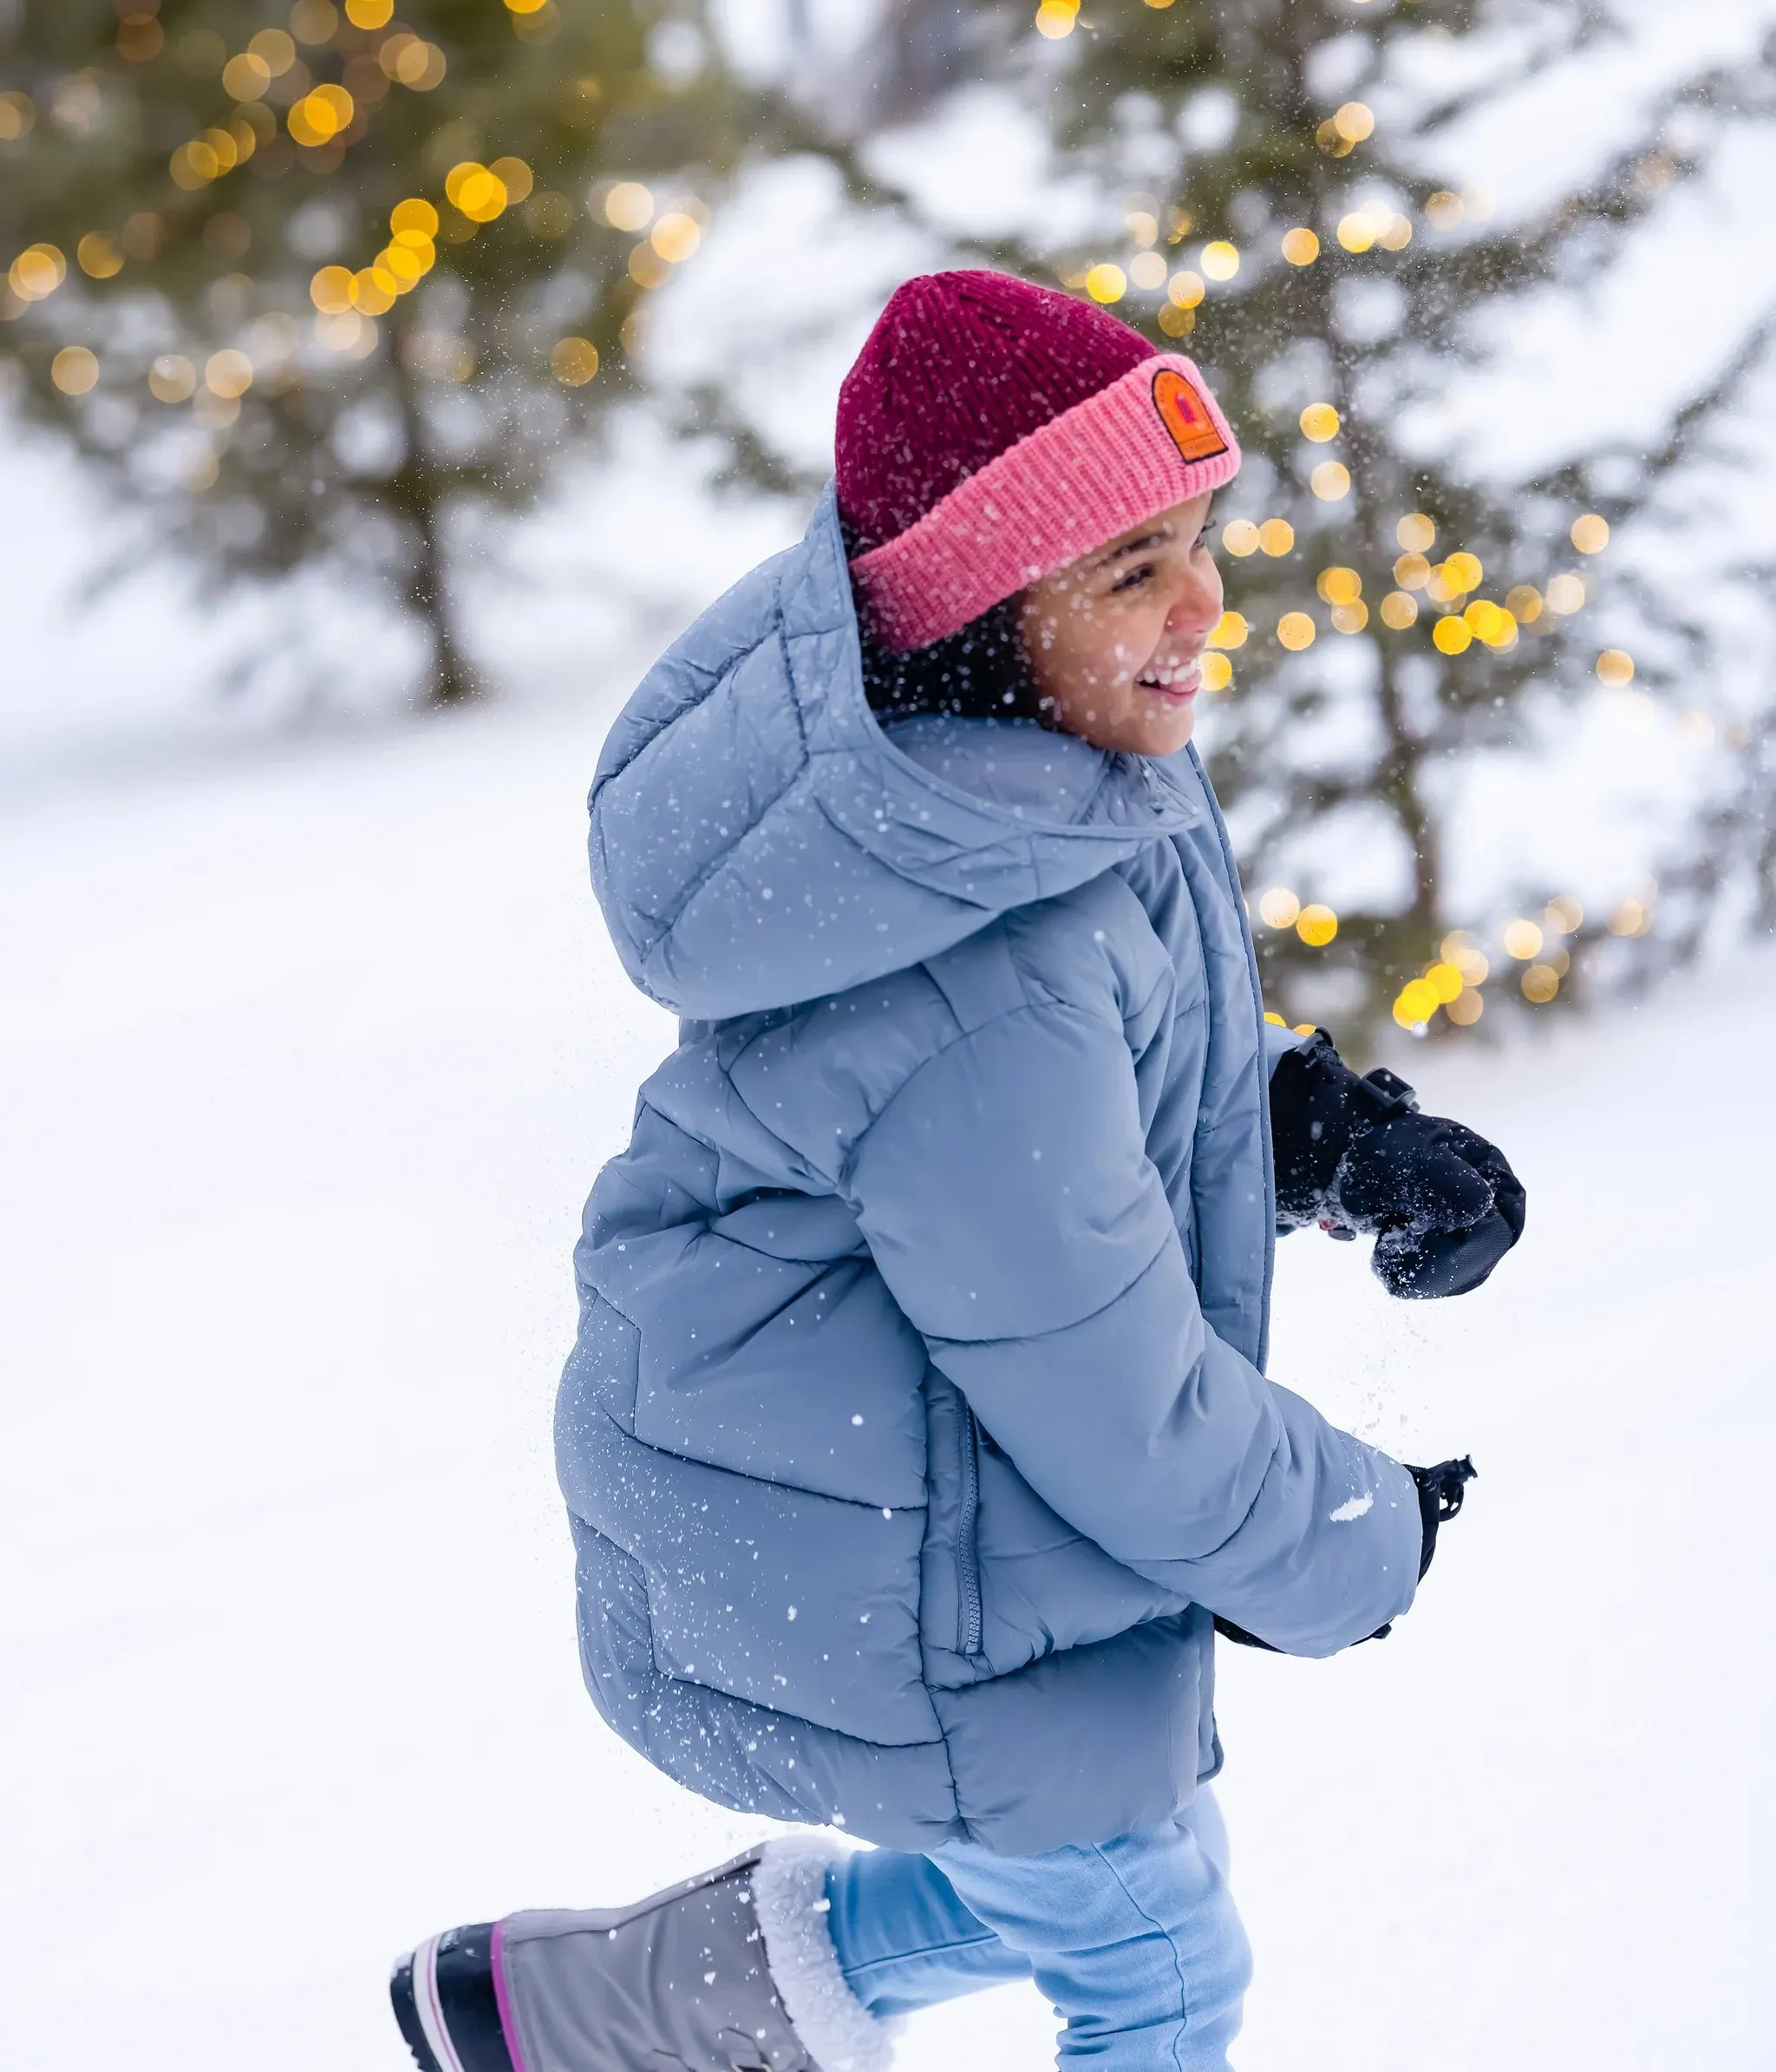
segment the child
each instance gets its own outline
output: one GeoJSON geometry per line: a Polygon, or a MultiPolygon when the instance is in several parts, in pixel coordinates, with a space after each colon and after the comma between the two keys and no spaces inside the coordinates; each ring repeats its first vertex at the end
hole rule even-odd
{"type": "Polygon", "coordinates": [[[396,1968],[396,2013],[423,2072],[863,2072],[888,2064],[897,2016],[992,1983],[1031,1977],[1065,2020],[1061,2054],[1116,2071],[1224,2068],[1249,1969],[1208,1781],[1222,1762],[1212,1710],[1213,1633],[1319,1656],[1377,1635],[1407,1608],[1469,1469],[1409,1470],[1335,1428],[1263,1373],[1274,1231],[1310,1223],[1378,1232],[1375,1266],[1397,1294],[1454,1293],[1481,1280],[1522,1228],[1523,1193],[1492,1146],[1414,1109],[1409,1088],[1265,1023],[1239,889],[1218,808],[1190,742],[1201,652],[1223,607],[1205,516],[1240,461],[1235,437],[1195,369],[1090,305],[997,275],[957,271],[910,281],[893,297],[840,392],[837,478],[805,538],[715,604],[645,680],[610,735],[592,794],[591,870],[606,919],[635,983],[682,1017],[680,1046],[642,1089],[631,1144],[598,1178],[576,1257],[583,1323],[559,1394],[557,1456],[578,1548],[581,1657],[593,1700],[617,1732],[674,1778],[729,1808],[840,1830],[873,1850],[784,1839],[624,1911],[524,1914],[434,1938],[396,1968]]]}

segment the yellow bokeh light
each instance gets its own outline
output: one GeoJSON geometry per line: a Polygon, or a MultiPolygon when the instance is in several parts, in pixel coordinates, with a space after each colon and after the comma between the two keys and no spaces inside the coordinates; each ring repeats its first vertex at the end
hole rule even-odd
{"type": "Polygon", "coordinates": [[[393,275],[384,269],[372,266],[362,269],[353,277],[352,300],[356,311],[373,317],[386,313],[394,304],[399,291],[399,284],[393,275]]]}
{"type": "Polygon", "coordinates": [[[582,386],[590,382],[598,371],[599,356],[597,349],[588,339],[575,336],[559,339],[551,350],[550,369],[557,380],[569,386],[582,386]]]}
{"type": "Polygon", "coordinates": [[[330,265],[322,268],[312,277],[310,285],[310,299],[317,310],[325,314],[339,314],[353,307],[353,274],[343,265],[330,265]]]}
{"type": "Polygon", "coordinates": [[[1360,600],[1335,606],[1330,612],[1331,624],[1335,631],[1343,635],[1354,635],[1362,632],[1368,624],[1369,611],[1367,604],[1360,600]]]}
{"type": "Polygon", "coordinates": [[[1631,683],[1636,674],[1636,665],[1630,654],[1620,649],[1607,649],[1599,655],[1596,665],[1596,672],[1600,683],[1610,688],[1622,688],[1631,683]]]}
{"type": "Polygon", "coordinates": [[[1631,937],[1646,933],[1650,925],[1650,914],[1646,905],[1640,900],[1630,898],[1622,900],[1613,912],[1607,925],[1610,933],[1621,937],[1631,937]]]}
{"type": "Polygon", "coordinates": [[[245,353],[235,349],[223,349],[210,356],[205,367],[205,384],[213,395],[236,400],[251,387],[254,371],[251,362],[245,353]]]}
{"type": "Polygon", "coordinates": [[[516,205],[526,199],[533,190],[534,179],[532,170],[526,161],[514,156],[503,156],[493,161],[488,169],[505,188],[507,206],[516,205]]]}
{"type": "Polygon", "coordinates": [[[1468,987],[1478,987],[1485,982],[1490,972],[1490,960],[1465,931],[1454,931],[1445,936],[1439,946],[1440,961],[1454,967],[1468,987]]]}
{"type": "Polygon", "coordinates": [[[1201,304],[1205,295],[1206,284],[1202,276],[1193,270],[1185,269],[1174,274],[1168,284],[1167,293],[1169,301],[1180,310],[1192,310],[1201,304]]]}
{"type": "Polygon", "coordinates": [[[1258,903],[1259,916],[1266,926],[1279,931],[1292,928],[1302,911],[1302,903],[1293,892],[1284,887],[1271,887],[1262,895],[1258,903]]]}
{"type": "Polygon", "coordinates": [[[1297,226],[1287,231],[1282,240],[1281,248],[1283,258],[1291,266],[1304,267],[1311,265],[1320,257],[1321,243],[1316,232],[1305,226],[1297,226]]]}
{"type": "Polygon", "coordinates": [[[1300,414],[1299,423],[1302,433],[1309,441],[1319,443],[1327,442],[1337,436],[1341,421],[1336,409],[1329,403],[1321,402],[1306,406],[1300,414]]]}
{"type": "Polygon", "coordinates": [[[161,355],[152,363],[147,377],[148,388],[157,400],[168,404],[182,402],[192,395],[197,385],[196,371],[191,362],[182,355],[161,355]]]}
{"type": "Polygon", "coordinates": [[[56,291],[66,278],[67,261],[59,249],[52,245],[39,243],[28,247],[13,261],[7,276],[10,287],[21,301],[28,302],[43,299],[56,291]]]}
{"type": "Polygon", "coordinates": [[[548,0],[503,0],[509,11],[516,15],[527,15],[538,12],[548,3],[548,0]]]}
{"type": "Polygon", "coordinates": [[[1112,304],[1122,298],[1126,291],[1127,282],[1124,269],[1112,263],[1098,263],[1088,270],[1085,283],[1086,293],[1095,302],[1104,304],[1112,304]]]}
{"type": "Polygon", "coordinates": [[[1576,573],[1564,572],[1554,576],[1547,584],[1544,600],[1547,610],[1555,615],[1570,616],[1583,609],[1586,602],[1586,592],[1583,579],[1576,573]]]}
{"type": "Polygon", "coordinates": [[[1067,0],[1043,0],[1035,14],[1034,23],[1039,34],[1051,40],[1058,40],[1071,35],[1076,23],[1077,3],[1068,4],[1067,0]]]}
{"type": "Polygon", "coordinates": [[[1200,255],[1200,271],[1210,280],[1222,283],[1230,280],[1237,274],[1241,263],[1241,256],[1237,247],[1229,240],[1215,240],[1205,245],[1200,255]]]}
{"type": "Polygon", "coordinates": [[[1379,607],[1379,612],[1384,624],[1395,631],[1404,630],[1415,623],[1419,616],[1419,606],[1416,599],[1407,591],[1394,590],[1383,598],[1379,607]]]}
{"type": "MultiPolygon", "coordinates": [[[[269,27],[255,34],[248,42],[246,54],[259,62],[271,77],[281,76],[296,63],[297,53],[294,40],[284,29],[269,27]]],[[[252,97],[242,95],[241,100],[252,97]]]]}
{"type": "Polygon", "coordinates": [[[224,90],[237,102],[254,101],[260,98],[269,86],[272,75],[269,67],[258,55],[249,51],[239,54],[229,60],[220,75],[224,90]]]}
{"type": "Polygon", "coordinates": [[[193,191],[217,178],[222,169],[216,153],[206,142],[193,141],[180,147],[169,161],[169,172],[175,184],[187,192],[193,191]]]}
{"type": "Polygon", "coordinates": [[[1551,965],[1538,963],[1531,965],[1522,975],[1520,985],[1524,997],[1533,1004],[1544,1004],[1552,1000],[1559,990],[1560,975],[1551,965]]]}
{"type": "Polygon", "coordinates": [[[1167,264],[1163,253],[1152,250],[1140,252],[1132,258],[1128,269],[1130,278],[1133,284],[1145,291],[1152,291],[1166,284],[1167,264]]]}
{"type": "Polygon", "coordinates": [[[1500,942],[1507,954],[1515,959],[1526,962],[1535,958],[1542,948],[1544,938],[1543,929],[1535,921],[1519,918],[1508,921],[1500,931],[1500,942]]]}
{"type": "Polygon", "coordinates": [[[1540,592],[1532,585],[1522,585],[1514,586],[1507,592],[1505,601],[1505,608],[1523,624],[1534,624],[1541,616],[1544,610],[1544,601],[1540,592]]]}
{"type": "Polygon", "coordinates": [[[1365,103],[1355,100],[1340,106],[1331,119],[1334,127],[1340,137],[1352,143],[1365,141],[1373,133],[1375,126],[1374,113],[1365,103]]]}
{"type": "Polygon", "coordinates": [[[1244,645],[1248,639],[1250,629],[1247,621],[1239,612],[1225,610],[1208,637],[1209,647],[1219,649],[1237,649],[1244,645]]]}
{"type": "Polygon", "coordinates": [[[1450,191],[1439,191],[1430,195],[1425,205],[1425,213],[1427,220],[1435,230],[1446,231],[1459,227],[1464,217],[1464,206],[1460,196],[1450,191]]]}
{"type": "Polygon", "coordinates": [[[363,29],[373,29],[385,27],[394,14],[394,0],[344,0],[344,11],[348,19],[355,27],[363,29]]]}
{"type": "Polygon", "coordinates": [[[1196,310],[1179,308],[1168,301],[1161,304],[1157,317],[1158,327],[1169,337],[1176,338],[1187,336],[1195,329],[1198,319],[1196,310]]]}
{"type": "Polygon", "coordinates": [[[1339,925],[1337,914],[1329,905],[1316,903],[1303,907],[1296,923],[1296,934],[1310,947],[1324,947],[1336,937],[1339,925]]]}
{"type": "Polygon", "coordinates": [[[633,247],[629,256],[628,271],[630,278],[645,290],[660,287],[669,277],[670,270],[667,262],[662,258],[650,243],[645,241],[633,247]]]}
{"type": "Polygon", "coordinates": [[[1422,977],[1407,982],[1394,1001],[1392,1010],[1394,1021],[1407,1029],[1425,1026],[1433,1018],[1440,1004],[1435,993],[1422,977]]]}
{"type": "Polygon", "coordinates": [[[1570,535],[1573,546],[1583,554],[1594,555],[1602,552],[1608,546],[1610,537],[1610,526],[1600,514],[1590,513],[1579,517],[1571,526],[1570,535]]]}
{"type": "Polygon", "coordinates": [[[702,229],[695,219],[682,212],[674,211],[663,214],[654,226],[650,236],[650,243],[663,259],[680,264],[694,254],[701,241],[702,229]]]}
{"type": "Polygon", "coordinates": [[[1423,980],[1440,1004],[1446,1005],[1460,995],[1465,984],[1463,973],[1453,964],[1446,962],[1436,962],[1428,966],[1423,976],[1423,980]]]}
{"type": "Polygon", "coordinates": [[[1512,645],[1517,637],[1517,623],[1512,615],[1490,600],[1478,599],[1468,605],[1463,616],[1471,631],[1476,637],[1490,646],[1503,648],[1512,645]]]}
{"type": "Polygon", "coordinates": [[[435,249],[428,245],[423,250],[408,242],[393,243],[378,254],[375,264],[388,271],[395,279],[402,291],[411,289],[428,269],[432,262],[429,257],[423,255],[435,249]]]}
{"type": "Polygon", "coordinates": [[[1477,991],[1467,990],[1446,1004],[1444,1010],[1449,1021],[1460,1028],[1471,1026],[1481,1020],[1485,1006],[1484,997],[1477,991]]]}
{"type": "Polygon", "coordinates": [[[1429,517],[1420,512],[1402,516],[1395,526],[1396,543],[1407,552],[1424,554],[1435,544],[1436,526],[1429,517]]]}
{"type": "Polygon", "coordinates": [[[1309,476],[1309,487],[1316,497],[1326,501],[1339,501],[1350,493],[1351,479],[1348,467],[1338,461],[1325,461],[1316,467],[1309,476]]]}
{"type": "Polygon", "coordinates": [[[1454,656],[1465,652],[1472,644],[1473,636],[1464,619],[1458,616],[1440,618],[1433,631],[1433,643],[1440,651],[1446,655],[1454,656]]]}
{"type": "Polygon", "coordinates": [[[1560,895],[1551,900],[1545,909],[1544,918],[1549,930],[1554,933],[1566,935],[1576,933],[1583,925],[1585,911],[1581,901],[1572,895],[1560,895]]]}
{"type": "Polygon", "coordinates": [[[1293,550],[1296,537],[1293,526],[1285,519],[1273,518],[1263,520],[1258,528],[1258,545],[1266,555],[1272,558],[1283,558],[1293,550]]]}
{"type": "Polygon", "coordinates": [[[427,200],[415,197],[403,199],[390,212],[389,228],[397,239],[404,239],[410,233],[428,239],[434,239],[440,227],[440,219],[437,210],[427,200]]]}
{"type": "Polygon", "coordinates": [[[1344,249],[1355,254],[1368,252],[1376,241],[1377,231],[1373,219],[1365,210],[1348,213],[1340,219],[1336,232],[1338,241],[1344,249]]]}
{"type": "Polygon", "coordinates": [[[1347,605],[1357,602],[1362,595],[1362,581],[1358,571],[1347,566],[1335,565],[1323,570],[1316,578],[1316,589],[1322,600],[1330,605],[1347,605]]]}
{"type": "Polygon", "coordinates": [[[70,395],[85,395],[96,385],[100,372],[99,363],[95,354],[84,346],[69,346],[58,350],[51,363],[51,379],[57,390],[70,395]]]}
{"type": "Polygon", "coordinates": [[[1221,540],[1224,550],[1232,556],[1244,559],[1257,552],[1261,544],[1261,530],[1257,525],[1248,520],[1242,519],[1229,522],[1222,530],[1221,540]]]}
{"type": "Polygon", "coordinates": [[[1477,589],[1484,578],[1484,567],[1479,558],[1470,552],[1459,552],[1446,558],[1441,565],[1441,574],[1447,587],[1454,595],[1463,595],[1477,589]]]}
{"type": "Polygon", "coordinates": [[[1424,555],[1415,552],[1401,554],[1395,561],[1393,572],[1397,584],[1403,588],[1414,591],[1426,588],[1431,578],[1431,565],[1424,555]]]}
{"type": "Polygon", "coordinates": [[[1232,679],[1232,665],[1225,654],[1218,651],[1211,651],[1203,655],[1199,663],[1200,681],[1203,688],[1212,694],[1227,690],[1232,679]]]}
{"type": "Polygon", "coordinates": [[[1311,646],[1317,636],[1317,628],[1312,618],[1305,612],[1293,611],[1282,616],[1276,629],[1277,637],[1283,647],[1292,651],[1302,651],[1311,646]]]}
{"type": "Polygon", "coordinates": [[[624,181],[613,186],[604,199],[604,212],[607,221],[617,230],[634,233],[644,228],[652,219],[655,206],[651,192],[639,182],[624,181]]]}
{"type": "Polygon", "coordinates": [[[123,254],[113,239],[102,233],[93,232],[82,236],[76,248],[76,258],[82,271],[93,278],[102,279],[113,278],[121,270],[124,261],[123,254]]]}

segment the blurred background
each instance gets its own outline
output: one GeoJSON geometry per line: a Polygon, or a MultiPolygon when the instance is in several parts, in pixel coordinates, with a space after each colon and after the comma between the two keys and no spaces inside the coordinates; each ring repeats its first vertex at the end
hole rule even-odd
{"type": "MultiPolygon", "coordinates": [[[[0,2047],[21,2068],[398,2065],[380,1977],[397,1947],[454,1918],[628,1896],[760,1832],[675,1792],[603,1733],[577,1685],[567,1558],[546,1448],[578,1204],[672,1032],[622,981],[584,885],[584,800],[605,727],[659,647],[734,578],[798,535],[826,471],[838,380],[897,281],[949,264],[1006,267],[1097,301],[1204,366],[1248,454],[1217,513],[1227,593],[1199,732],[1241,855],[1273,1010],[1392,1062],[1505,1147],[1531,1190],[1529,1240],[1460,1313],[1388,1308],[1345,1247],[1283,1248],[1276,1371],[1406,1458],[1475,1451],[1484,1475],[1420,1617],[1360,1661],[1227,1666],[1225,1794],[1261,1965],[1243,2066],[1766,2066],[1774,1682],[1762,1643],[1755,1465],[1776,1435],[1757,1299],[1775,1126],[1759,1069],[1776,986],[1776,690],[1770,666],[1776,549],[1776,0],[0,0],[0,1852],[8,1866],[0,2047]]],[[[907,2063],[1043,2062],[1047,2018],[1032,1994],[997,1993],[920,2022],[907,2063]]]]}

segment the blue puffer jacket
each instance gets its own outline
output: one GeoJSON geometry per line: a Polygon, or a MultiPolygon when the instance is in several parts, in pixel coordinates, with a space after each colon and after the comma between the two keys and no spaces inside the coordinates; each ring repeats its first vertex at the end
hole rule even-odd
{"type": "Polygon", "coordinates": [[[557,1458],[577,1539],[583,1666],[604,1718],[669,1775],[722,1804],[919,1849],[964,1834],[1009,1853],[1107,1838],[1179,1807],[1219,1762],[1211,1716],[1212,1611],[1303,1655],[1342,1649],[1405,1610],[1415,1587],[1421,1529],[1411,1478],[1263,1375],[1272,1235],[1263,1031],[1244,910],[1218,810],[1193,754],[1161,762],[1109,754],[1019,722],[920,720],[884,735],[866,704],[842,540],[829,494],[802,544],[755,571],[706,613],[646,678],[611,733],[592,792],[592,874],[609,926],[635,983],[684,1018],[680,1046],[642,1089],[631,1144],[597,1180],[576,1256],[583,1324],[559,1394],[557,1458]]]}

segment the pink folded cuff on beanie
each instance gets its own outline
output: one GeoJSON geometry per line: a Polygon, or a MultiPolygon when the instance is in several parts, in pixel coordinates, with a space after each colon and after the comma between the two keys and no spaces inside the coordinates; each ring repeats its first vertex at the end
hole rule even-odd
{"type": "Polygon", "coordinates": [[[909,527],[849,564],[876,637],[896,652],[922,647],[958,631],[996,604],[1166,508],[1224,485],[1239,470],[1240,452],[1233,433],[1191,359],[1179,354],[1146,356],[1109,384],[1019,440],[959,484],[909,527]]]}

